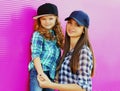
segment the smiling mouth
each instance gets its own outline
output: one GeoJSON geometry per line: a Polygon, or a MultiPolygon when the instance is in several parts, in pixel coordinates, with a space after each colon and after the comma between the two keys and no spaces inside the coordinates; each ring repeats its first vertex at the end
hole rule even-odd
{"type": "Polygon", "coordinates": [[[69,30],[69,33],[73,33],[75,31],[69,30]]]}
{"type": "Polygon", "coordinates": [[[49,25],[44,25],[47,26],[51,26],[49,25]]]}

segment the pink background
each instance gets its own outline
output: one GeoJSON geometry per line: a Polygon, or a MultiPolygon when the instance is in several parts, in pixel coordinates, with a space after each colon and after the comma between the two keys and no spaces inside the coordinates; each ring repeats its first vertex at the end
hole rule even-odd
{"type": "Polygon", "coordinates": [[[90,26],[89,31],[90,35],[90,39],[92,43],[96,58],[96,73],[94,78],[93,79],[93,91],[120,91],[120,74],[119,70],[120,66],[120,42],[119,38],[120,30],[120,0],[66,0],[35,0],[37,1],[31,0],[11,0],[9,1],[5,0],[1,0],[0,3],[0,91],[29,91],[29,79],[28,64],[30,60],[30,40],[32,35],[33,29],[33,21],[32,17],[36,14],[36,10],[38,6],[46,2],[50,2],[55,4],[58,6],[60,19],[61,23],[63,27],[63,30],[65,30],[65,23],[67,23],[63,20],[74,10],[79,10],[79,9],[83,10],[89,14],[90,18],[90,26]]]}

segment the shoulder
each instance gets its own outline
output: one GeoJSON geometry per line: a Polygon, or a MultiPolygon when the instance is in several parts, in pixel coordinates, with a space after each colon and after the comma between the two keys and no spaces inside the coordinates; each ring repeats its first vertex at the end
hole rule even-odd
{"type": "Polygon", "coordinates": [[[87,45],[83,45],[82,49],[80,51],[82,54],[83,52],[90,53],[91,55],[91,50],[90,49],[87,45]]]}
{"type": "Polygon", "coordinates": [[[41,34],[37,31],[33,32],[33,38],[43,38],[41,34]]]}
{"type": "Polygon", "coordinates": [[[34,31],[36,32],[33,32],[33,36],[40,36],[40,33],[38,31],[34,31]]]}
{"type": "Polygon", "coordinates": [[[82,49],[80,51],[80,57],[82,57],[92,59],[92,53],[90,49],[87,45],[83,45],[82,49]]]}
{"type": "Polygon", "coordinates": [[[83,67],[84,69],[88,69],[89,66],[92,70],[93,64],[93,58],[92,53],[90,49],[87,45],[84,45],[81,50],[79,58],[79,62],[81,67],[79,68],[83,67]]]}

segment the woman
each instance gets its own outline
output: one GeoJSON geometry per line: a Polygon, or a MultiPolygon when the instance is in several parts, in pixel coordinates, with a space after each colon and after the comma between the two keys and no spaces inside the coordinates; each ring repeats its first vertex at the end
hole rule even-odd
{"type": "Polygon", "coordinates": [[[58,82],[60,83],[54,83],[50,81],[47,77],[48,76],[43,76],[41,73],[38,77],[38,80],[40,84],[40,86],[44,88],[48,88],[57,89],[61,91],[92,91],[92,79],[91,79],[93,75],[94,71],[94,63],[95,63],[93,51],[88,37],[89,18],[85,12],[81,11],[73,11],[70,16],[65,19],[67,21],[66,28],[65,44],[63,54],[61,58],[60,62],[57,68],[58,76],[58,82]]]}

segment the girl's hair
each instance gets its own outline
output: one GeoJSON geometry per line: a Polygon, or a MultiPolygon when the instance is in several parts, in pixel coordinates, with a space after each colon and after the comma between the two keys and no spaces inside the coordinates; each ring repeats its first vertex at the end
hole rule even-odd
{"type": "Polygon", "coordinates": [[[38,18],[35,22],[34,26],[34,30],[40,32],[40,33],[45,39],[52,40],[56,39],[57,41],[57,45],[61,48],[63,49],[64,43],[64,36],[62,32],[62,28],[58,19],[58,17],[57,17],[55,25],[53,28],[53,30],[55,34],[55,36],[51,36],[53,35],[47,30],[43,29],[43,27],[42,27],[40,22],[40,18],[38,18]]]}
{"type": "MultiPolygon", "coordinates": [[[[80,50],[82,49],[83,45],[87,45],[90,49],[92,53],[93,59],[93,66],[91,74],[92,78],[94,74],[94,68],[95,60],[93,51],[88,37],[88,30],[85,26],[84,31],[84,33],[82,34],[75,47],[70,61],[70,66],[72,73],[76,73],[79,66],[79,60],[80,50]]],[[[66,32],[65,38],[65,42],[63,54],[57,68],[57,72],[60,70],[62,63],[63,62],[66,55],[69,50],[70,46],[70,38],[66,32]]]]}

